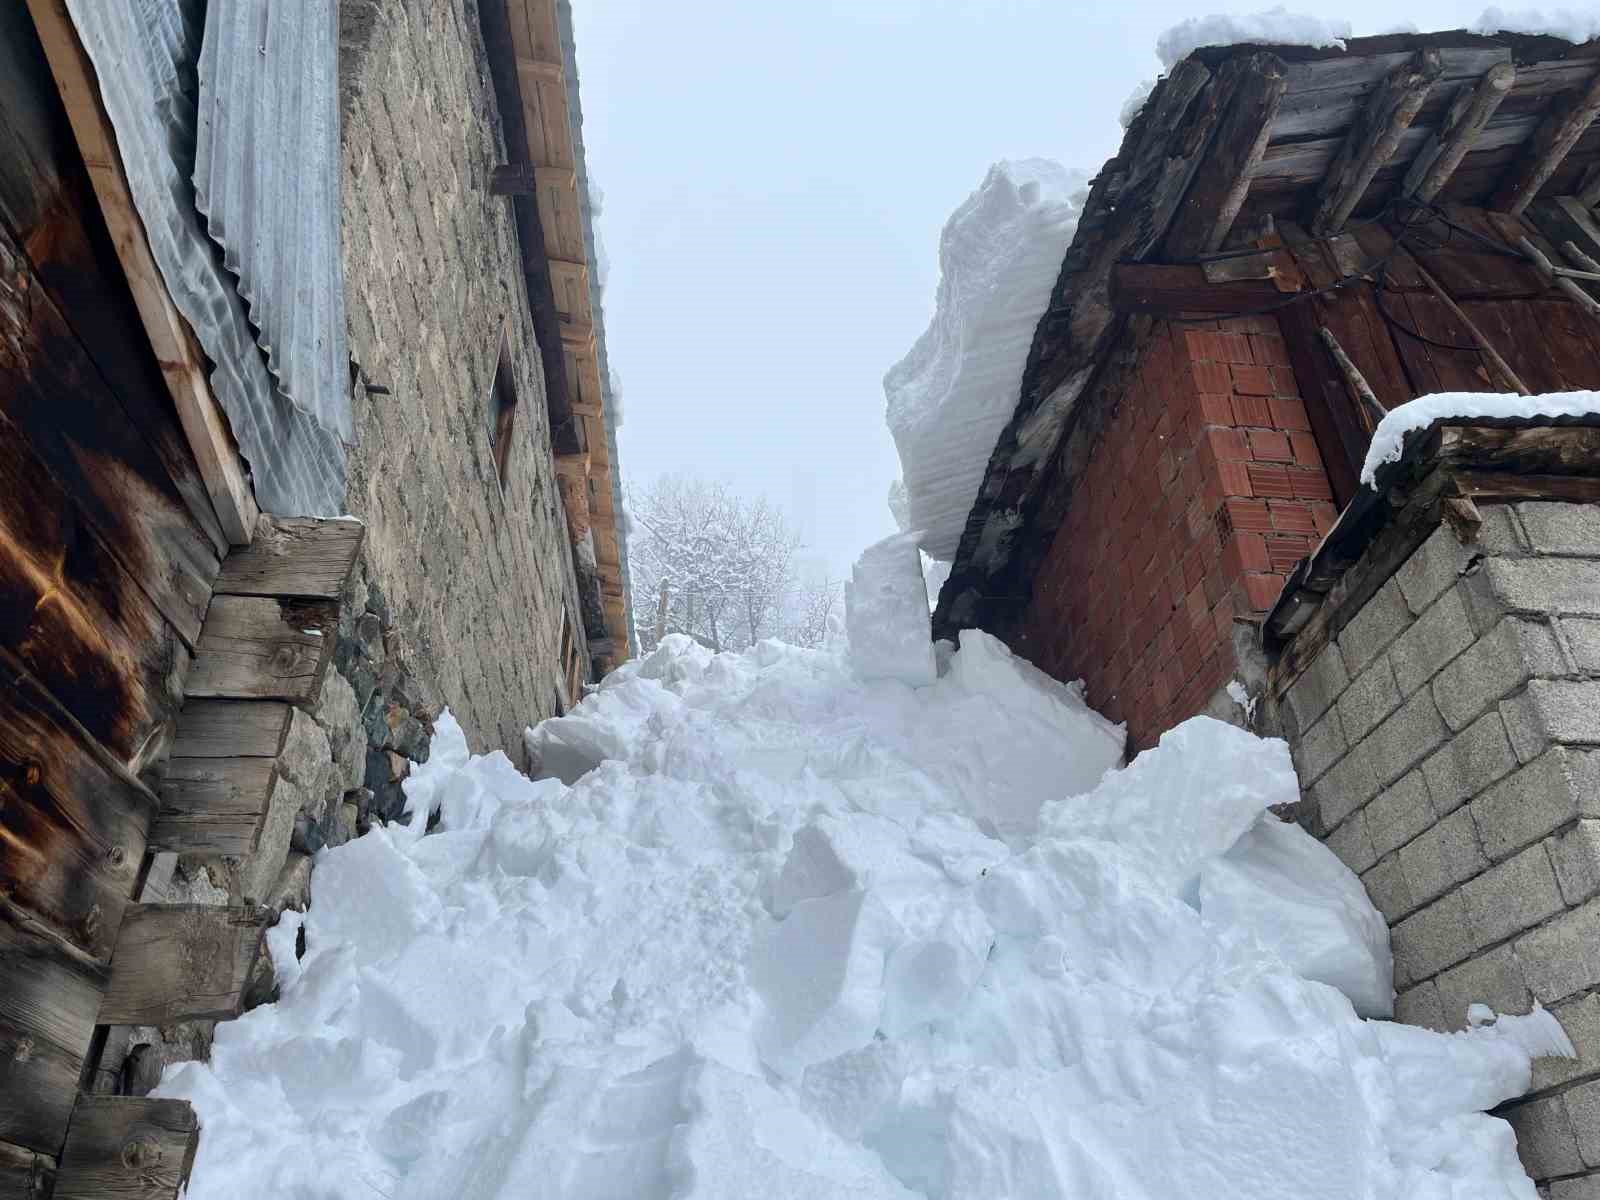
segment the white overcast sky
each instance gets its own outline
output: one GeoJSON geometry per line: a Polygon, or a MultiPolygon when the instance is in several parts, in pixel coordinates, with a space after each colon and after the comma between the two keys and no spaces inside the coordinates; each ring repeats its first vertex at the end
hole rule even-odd
{"type": "MultiPolygon", "coordinates": [[[[625,400],[619,451],[625,485],[677,470],[699,473],[783,505],[833,579],[843,576],[862,547],[895,529],[884,498],[900,467],[883,419],[882,376],[925,328],[934,306],[938,235],[946,218],[998,159],[1043,156],[1093,171],[1117,148],[1119,109],[1136,84],[1159,73],[1155,37],[1187,16],[1263,10],[1271,4],[1150,0],[1085,4],[1062,0],[573,0],[588,162],[605,198],[599,226],[610,264],[605,296],[608,351],[625,400]]],[[[1290,7],[1348,19],[1359,36],[1409,21],[1425,31],[1469,26],[1484,3],[1360,2],[1290,7]]]]}

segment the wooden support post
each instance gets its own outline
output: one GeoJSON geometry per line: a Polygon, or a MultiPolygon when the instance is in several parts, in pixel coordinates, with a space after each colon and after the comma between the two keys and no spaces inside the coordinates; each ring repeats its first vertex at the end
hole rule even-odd
{"type": "Polygon", "coordinates": [[[53,1200],[168,1200],[177,1196],[189,1177],[198,1143],[199,1122],[187,1101],[143,1099],[85,1094],[79,1097],[61,1156],[53,1200]]]}
{"type": "Polygon", "coordinates": [[[319,693],[337,630],[338,602],[330,600],[287,600],[265,597],[215,595],[203,625],[186,690],[191,697],[282,700],[304,705],[312,703],[319,693]]]}
{"type": "Polygon", "coordinates": [[[1559,271],[1550,260],[1531,240],[1524,236],[1520,240],[1521,248],[1548,284],[1557,288],[1592,316],[1600,319],[1600,303],[1575,282],[1570,273],[1559,271]]]}
{"type": "Polygon", "coordinates": [[[1378,399],[1363,375],[1327,326],[1321,326],[1318,334],[1329,350],[1345,381],[1348,388],[1357,402],[1370,434],[1388,411],[1378,399]]]}
{"type": "Polygon", "coordinates": [[[169,1025],[184,1020],[233,1018],[238,1015],[242,996],[264,936],[269,910],[253,907],[220,907],[195,904],[130,906],[124,917],[98,1017],[99,1025],[169,1025]]]}
{"type": "Polygon", "coordinates": [[[1252,175],[1265,153],[1273,120],[1287,88],[1287,68],[1278,56],[1262,52],[1230,59],[1219,71],[1217,85],[1230,94],[1209,153],[1205,156],[1166,237],[1163,254],[1171,259],[1190,259],[1216,250],[1222,245],[1248,193],[1252,175]]]}
{"type": "Polygon", "coordinates": [[[1580,95],[1569,99],[1558,100],[1527,142],[1524,154],[1508,171],[1489,202],[1488,208],[1517,215],[1525,210],[1600,112],[1600,72],[1596,72],[1580,95]]]}
{"type": "Polygon", "coordinates": [[[153,850],[243,857],[257,849],[261,827],[277,783],[275,758],[245,757],[239,758],[173,758],[166,763],[160,791],[160,808],[150,833],[150,846],[153,850]]]}
{"type": "Polygon", "coordinates": [[[1463,84],[1446,117],[1414,160],[1401,187],[1401,193],[1424,203],[1432,202],[1447,182],[1514,85],[1517,71],[1511,62],[1502,62],[1492,66],[1476,84],[1463,84]]]}
{"type": "Polygon", "coordinates": [[[1584,270],[1596,273],[1600,278],[1600,262],[1588,255],[1571,240],[1566,240],[1561,245],[1562,253],[1571,261],[1584,270]]]}
{"type": "Polygon", "coordinates": [[[183,317],[175,307],[152,254],[124,172],[110,120],[101,103],[94,68],[76,35],[62,0],[26,0],[35,25],[132,295],[224,534],[234,546],[250,543],[259,511],[223,415],[209,387],[204,360],[183,317]]]}
{"type": "Polygon", "coordinates": [[[338,600],[348,580],[364,539],[365,527],[359,520],[262,517],[253,543],[225,557],[213,592],[232,595],[298,597],[338,600]]]}
{"type": "Polygon", "coordinates": [[[1310,224],[1312,234],[1320,238],[1340,231],[1377,173],[1388,162],[1426,99],[1433,84],[1442,74],[1443,62],[1439,49],[1427,47],[1381,82],[1348,133],[1322,183],[1310,224]]]}
{"type": "Polygon", "coordinates": [[[1424,268],[1419,260],[1413,259],[1411,267],[1440,301],[1450,310],[1452,314],[1467,330],[1484,357],[1512,390],[1523,395],[1533,394],[1479,328],[1467,315],[1440,284],[1434,276],[1424,268]]]}

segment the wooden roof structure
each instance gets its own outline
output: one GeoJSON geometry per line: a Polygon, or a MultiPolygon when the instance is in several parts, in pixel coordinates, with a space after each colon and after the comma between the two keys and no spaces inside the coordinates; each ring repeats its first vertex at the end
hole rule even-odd
{"type": "MultiPolygon", "coordinates": [[[[1156,87],[1128,129],[1120,149],[1096,177],[1046,310],[1036,328],[1015,410],[992,454],[934,618],[940,637],[967,626],[1003,627],[1026,606],[1033,576],[1061,519],[1071,467],[1064,452],[1087,390],[1110,382],[1126,355],[1113,353],[1140,304],[1127,285],[1134,280],[1180,292],[1191,274],[1202,285],[1224,279],[1229,252],[1275,244],[1273,230],[1297,227],[1313,239],[1331,239],[1357,224],[1463,204],[1517,216],[1556,197],[1590,210],[1600,198],[1600,41],[1576,45],[1556,37],[1456,32],[1351,39],[1343,49],[1248,45],[1202,47],[1174,66],[1156,87]]],[[[1269,270],[1233,287],[1260,287],[1265,298],[1295,288],[1269,270]]]]}

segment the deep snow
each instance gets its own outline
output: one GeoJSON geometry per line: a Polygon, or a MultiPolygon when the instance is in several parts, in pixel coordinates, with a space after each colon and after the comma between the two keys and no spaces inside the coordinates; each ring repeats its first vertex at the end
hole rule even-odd
{"type": "Polygon", "coordinates": [[[414,817],[318,855],[308,915],[287,914],[269,938],[283,996],[218,1029],[212,1061],[170,1069],[159,1094],[190,1098],[203,1124],[189,1200],[251,1198],[890,1198],[1174,1198],[1532,1197],[1508,1126],[1480,1111],[1527,1088],[1530,1052],[1563,1048],[1560,1028],[1542,1011],[1449,1036],[1357,1017],[1355,1010],[1388,1011],[1387,933],[1353,877],[1323,846],[1263,810],[1297,795],[1286,746],[1198,717],[1121,770],[1122,731],[981,632],[937,652],[938,678],[915,689],[900,681],[919,564],[903,547],[865,559],[853,592],[911,598],[854,615],[849,649],[806,651],[774,643],[716,656],[681,635],[615,673],[573,712],[530,731],[530,745],[591,766],[573,785],[522,777],[500,753],[472,758],[454,721],[441,719],[431,759],[406,786],[414,817]],[[877,631],[890,651],[860,656],[877,631]]]}

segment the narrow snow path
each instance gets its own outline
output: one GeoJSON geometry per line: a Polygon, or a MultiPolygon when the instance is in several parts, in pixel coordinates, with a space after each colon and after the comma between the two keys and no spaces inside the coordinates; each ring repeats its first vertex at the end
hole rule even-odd
{"type": "Polygon", "coordinates": [[[1533,1198],[1508,1126],[1481,1111],[1527,1088],[1531,1053],[1562,1050],[1561,1030],[1542,1012],[1447,1036],[1357,1017],[1390,1011],[1388,934],[1354,878],[1322,845],[1263,811],[1297,795],[1286,747],[1199,717],[1121,770],[1122,732],[982,633],[929,659],[921,588],[878,574],[918,571],[914,552],[868,555],[852,586],[851,650],[804,651],[773,643],[718,657],[680,636],[613,675],[573,713],[530,732],[532,744],[575,782],[528,781],[501,754],[470,758],[454,721],[442,720],[431,761],[407,786],[414,818],[319,855],[299,960],[294,914],[270,938],[283,998],[218,1029],[213,1061],[170,1070],[160,1092],[194,1102],[204,1129],[188,1200],[386,1200],[962,1198],[1533,1198]]]}

